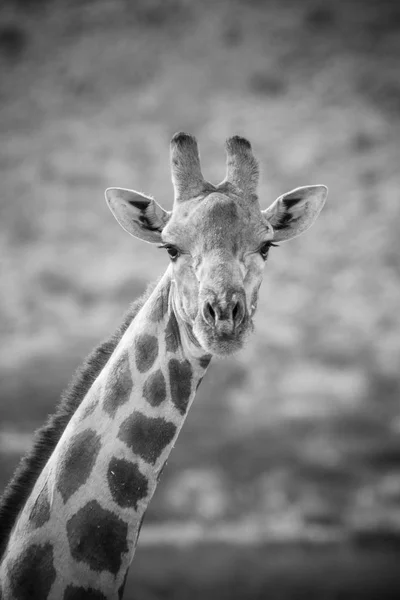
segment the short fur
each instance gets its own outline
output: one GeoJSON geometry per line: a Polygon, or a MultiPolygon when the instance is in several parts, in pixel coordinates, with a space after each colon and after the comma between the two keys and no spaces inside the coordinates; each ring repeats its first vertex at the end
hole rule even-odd
{"type": "Polygon", "coordinates": [[[0,563],[7,546],[9,536],[26,501],[31,493],[37,479],[55,448],[71,418],[83,400],[93,383],[108,361],[126,330],[154,289],[154,285],[151,285],[142,297],[134,302],[126,314],[122,323],[110,338],[106,340],[91,352],[83,364],[77,371],[73,380],[63,394],[55,413],[49,416],[47,422],[36,432],[33,447],[21,460],[0,501],[0,563]]]}
{"type": "Polygon", "coordinates": [[[205,181],[201,171],[200,159],[197,142],[193,136],[181,132],[174,135],[171,141],[170,150],[170,160],[172,180],[174,188],[176,202],[181,202],[192,198],[204,192],[207,187],[207,182],[205,181]]]}
{"type": "Polygon", "coordinates": [[[233,136],[227,140],[225,145],[227,154],[227,174],[224,182],[229,182],[243,194],[249,197],[256,194],[259,178],[259,166],[257,161],[253,154],[251,145],[246,139],[239,136],[233,136]]]}

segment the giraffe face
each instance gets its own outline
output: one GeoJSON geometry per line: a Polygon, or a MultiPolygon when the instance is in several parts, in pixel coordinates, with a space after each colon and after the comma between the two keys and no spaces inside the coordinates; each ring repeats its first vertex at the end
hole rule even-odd
{"type": "Polygon", "coordinates": [[[239,350],[252,330],[263,270],[270,246],[275,242],[285,241],[298,235],[310,227],[317,217],[325,202],[327,191],[326,186],[309,186],[296,189],[280,197],[266,210],[261,211],[256,193],[258,178],[258,166],[247,140],[237,137],[227,140],[227,176],[217,187],[205,181],[201,173],[197,144],[194,137],[178,133],[171,141],[171,165],[175,196],[173,211],[168,213],[152,199],[132,190],[113,188],[106,190],[107,201],[114,215],[123,228],[136,237],[165,248],[171,260],[173,302],[177,314],[207,353],[223,356],[239,350]]]}
{"type": "Polygon", "coordinates": [[[162,244],[170,255],[173,286],[172,290],[174,304],[179,317],[190,326],[197,340],[206,352],[222,356],[230,354],[240,349],[253,328],[253,317],[256,310],[258,293],[269,248],[273,238],[273,229],[263,218],[257,201],[245,202],[240,196],[229,191],[228,186],[223,186],[220,190],[176,206],[168,223],[162,233],[162,244]]]}

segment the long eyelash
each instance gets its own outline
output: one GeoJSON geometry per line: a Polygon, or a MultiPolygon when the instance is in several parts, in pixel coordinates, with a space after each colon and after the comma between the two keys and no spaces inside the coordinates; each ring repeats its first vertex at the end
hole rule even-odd
{"type": "Polygon", "coordinates": [[[279,244],[274,243],[272,242],[268,242],[268,250],[271,247],[279,247],[279,244]]]}

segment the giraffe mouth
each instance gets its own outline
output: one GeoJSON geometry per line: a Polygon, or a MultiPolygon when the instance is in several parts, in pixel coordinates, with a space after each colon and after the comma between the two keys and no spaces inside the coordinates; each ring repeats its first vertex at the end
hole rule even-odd
{"type": "Polygon", "coordinates": [[[233,354],[242,349],[249,335],[253,330],[253,322],[247,315],[236,328],[232,324],[222,321],[216,326],[211,326],[203,319],[197,318],[194,324],[193,331],[201,346],[208,352],[214,355],[221,356],[227,356],[233,354]]]}

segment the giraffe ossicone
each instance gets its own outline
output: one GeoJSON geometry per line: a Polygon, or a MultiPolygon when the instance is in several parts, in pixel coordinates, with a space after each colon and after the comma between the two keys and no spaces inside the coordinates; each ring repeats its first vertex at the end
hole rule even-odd
{"type": "Polygon", "coordinates": [[[271,245],[296,236],[308,229],[316,219],[326,200],[327,188],[321,185],[302,187],[280,197],[267,209],[261,210],[257,192],[259,168],[248,141],[236,135],[226,142],[227,164],[226,177],[216,186],[203,179],[197,143],[193,136],[179,132],[171,140],[171,171],[175,197],[172,211],[165,211],[152,197],[124,188],[107,188],[107,203],[120,225],[133,236],[165,248],[171,259],[165,274],[152,292],[134,305],[119,330],[90,356],[63,398],[57,411],[37,434],[33,450],[24,458],[0,503],[0,595],[4,600],[30,598],[45,600],[92,598],[97,600],[122,598],[127,572],[133,557],[144,515],[158,482],[160,475],[212,357],[229,355],[241,348],[252,330],[264,265],[271,245]]]}

